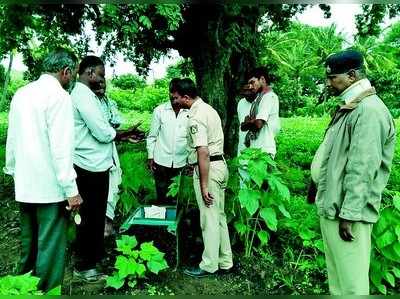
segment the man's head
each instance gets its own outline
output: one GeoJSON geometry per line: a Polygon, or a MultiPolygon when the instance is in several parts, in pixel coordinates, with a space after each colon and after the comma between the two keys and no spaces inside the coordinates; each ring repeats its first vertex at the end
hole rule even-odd
{"type": "Polygon", "coordinates": [[[88,86],[92,90],[99,90],[100,88],[101,82],[105,82],[105,70],[104,63],[99,57],[90,55],[83,58],[79,66],[79,71],[78,69],[79,77],[80,81],[88,86]]]}
{"type": "Polygon", "coordinates": [[[176,84],[182,79],[177,78],[173,78],[170,82],[169,84],[169,88],[170,98],[171,104],[175,105],[174,104],[173,95],[173,90],[175,90],[176,84]]]}
{"type": "Polygon", "coordinates": [[[92,91],[97,95],[95,96],[97,96],[101,98],[103,98],[105,94],[106,90],[106,81],[107,80],[103,79],[99,82],[98,87],[98,89],[92,91]]]}
{"type": "Polygon", "coordinates": [[[188,78],[184,78],[176,82],[176,84],[172,87],[171,92],[172,90],[173,103],[174,105],[178,105],[183,108],[190,108],[193,103],[194,99],[198,96],[197,92],[197,88],[192,80],[188,78]]]}
{"type": "Polygon", "coordinates": [[[260,67],[253,69],[248,75],[248,83],[251,89],[254,93],[256,93],[260,92],[270,84],[270,76],[266,67],[260,67]]]}
{"type": "Polygon", "coordinates": [[[255,99],[257,95],[257,93],[255,93],[249,84],[245,84],[241,89],[239,94],[240,96],[240,97],[244,98],[249,102],[253,102],[255,99]]]}
{"type": "Polygon", "coordinates": [[[58,48],[47,55],[43,61],[42,66],[42,72],[52,74],[57,78],[61,85],[64,89],[68,90],[71,81],[74,81],[76,76],[76,68],[78,63],[78,59],[72,51],[62,48],[58,48]]]}
{"type": "Polygon", "coordinates": [[[326,69],[327,83],[327,87],[330,93],[337,96],[341,94],[345,90],[356,82],[364,78],[363,58],[362,54],[355,50],[345,50],[330,55],[326,60],[325,65],[326,69]]]}

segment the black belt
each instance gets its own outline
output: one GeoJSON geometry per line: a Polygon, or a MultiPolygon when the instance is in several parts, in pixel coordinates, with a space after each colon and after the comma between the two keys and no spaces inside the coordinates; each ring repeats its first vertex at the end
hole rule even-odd
{"type": "MultiPolygon", "coordinates": [[[[223,155],[214,155],[216,156],[210,156],[209,158],[211,163],[212,162],[217,161],[224,160],[224,159],[223,155]]],[[[198,162],[191,164],[191,166],[197,166],[198,164],[198,162]]]]}

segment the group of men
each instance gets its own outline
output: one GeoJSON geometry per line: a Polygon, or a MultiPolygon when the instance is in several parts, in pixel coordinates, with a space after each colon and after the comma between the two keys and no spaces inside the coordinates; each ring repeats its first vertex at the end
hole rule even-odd
{"type": "MultiPolygon", "coordinates": [[[[74,55],[64,49],[50,53],[43,63],[43,76],[17,91],[11,103],[6,152],[6,173],[14,176],[16,201],[20,202],[22,253],[20,272],[32,271],[41,278],[39,288],[47,290],[61,284],[64,270],[68,210],[80,210],[82,222],[79,226],[75,249],[76,259],[74,276],[94,282],[104,277],[96,268],[103,255],[106,206],[111,182],[110,169],[119,168],[114,141],[130,135],[130,131],[117,131],[113,125],[109,111],[99,97],[105,90],[105,65],[97,56],[84,57],[78,67],[79,78],[70,96],[65,90],[73,79],[78,63],[74,55]]],[[[387,182],[394,153],[395,131],[393,118],[364,75],[363,58],[356,50],[346,50],[329,56],[325,62],[328,88],[343,99],[344,104],[338,109],[327,129],[323,141],[314,158],[311,169],[313,183],[308,200],[316,202],[321,221],[321,229],[325,246],[330,294],[369,294],[368,274],[372,224],[377,221],[382,192],[387,182]]],[[[147,139],[148,165],[155,178],[158,204],[170,204],[172,199],[167,197],[168,186],[173,178],[188,164],[193,170],[193,185],[199,210],[204,249],[199,267],[185,269],[184,273],[193,277],[203,277],[218,273],[229,273],[233,267],[232,253],[224,206],[228,170],[224,155],[224,135],[220,117],[215,109],[201,99],[192,79],[172,79],[169,86],[170,100],[155,108],[147,139]]],[[[238,104],[239,131],[238,154],[245,148],[258,148],[274,159],[276,152],[275,138],[280,129],[278,97],[271,88],[271,78],[266,68],[260,67],[250,72],[247,79],[248,93],[238,104]]],[[[249,179],[248,174],[241,172],[242,179],[249,179]]]]}

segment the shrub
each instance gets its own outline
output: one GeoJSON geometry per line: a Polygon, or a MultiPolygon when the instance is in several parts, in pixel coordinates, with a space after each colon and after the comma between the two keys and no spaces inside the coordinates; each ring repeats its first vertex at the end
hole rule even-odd
{"type": "Polygon", "coordinates": [[[125,74],[118,76],[114,77],[111,81],[113,85],[114,86],[120,89],[125,90],[131,90],[133,91],[137,89],[143,88],[146,86],[146,82],[142,77],[132,74],[125,74]]]}

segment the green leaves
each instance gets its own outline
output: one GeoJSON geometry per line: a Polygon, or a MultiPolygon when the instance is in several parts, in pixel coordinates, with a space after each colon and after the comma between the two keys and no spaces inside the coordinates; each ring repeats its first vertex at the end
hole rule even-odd
{"type": "Polygon", "coordinates": [[[246,189],[241,189],[239,192],[239,199],[241,206],[246,208],[251,217],[256,212],[259,207],[259,204],[260,192],[256,190],[246,189]]]}
{"type": "Polygon", "coordinates": [[[151,20],[145,15],[143,15],[139,17],[139,21],[145,28],[150,29],[151,29],[152,25],[151,20]]]}
{"type": "Polygon", "coordinates": [[[289,190],[280,178],[281,173],[278,171],[276,163],[271,156],[260,149],[253,148],[249,148],[242,151],[232,164],[240,169],[243,177],[243,182],[245,186],[239,190],[237,198],[241,208],[240,219],[235,222],[234,226],[240,237],[244,241],[245,247],[245,255],[249,256],[253,249],[254,237],[257,235],[261,245],[267,244],[269,239],[270,231],[277,232],[279,218],[277,214],[278,210],[280,217],[290,218],[291,217],[285,206],[288,202],[290,195],[289,190]],[[264,221],[267,227],[263,226],[259,221],[264,221]]]}
{"type": "Polygon", "coordinates": [[[9,275],[0,278],[0,295],[42,295],[43,293],[36,288],[38,284],[40,279],[31,275],[31,272],[30,272],[23,275],[19,275],[15,276],[9,275]]]}
{"type": "Polygon", "coordinates": [[[132,253],[132,249],[136,247],[138,244],[138,243],[135,236],[122,235],[120,239],[116,241],[117,246],[116,250],[121,252],[126,255],[130,255],[132,253]]]}
{"type": "Polygon", "coordinates": [[[112,276],[108,276],[106,280],[106,287],[111,287],[115,289],[119,289],[123,286],[125,282],[123,278],[119,277],[119,275],[120,274],[116,273],[112,276]]]}
{"type": "Polygon", "coordinates": [[[271,208],[262,208],[260,212],[260,216],[264,219],[269,229],[273,230],[271,231],[276,231],[277,229],[278,219],[277,221],[276,212],[271,208]]]}
{"type": "Polygon", "coordinates": [[[139,244],[134,236],[122,235],[121,238],[116,241],[117,245],[117,250],[123,254],[117,256],[114,267],[117,271],[113,275],[108,277],[106,286],[118,289],[122,287],[125,283],[126,280],[129,287],[134,288],[137,283],[137,279],[145,277],[148,271],[157,274],[161,271],[167,269],[168,265],[164,257],[164,253],[160,252],[153,244],[153,242],[145,242],[140,245],[140,250],[133,250],[139,244]]]}

